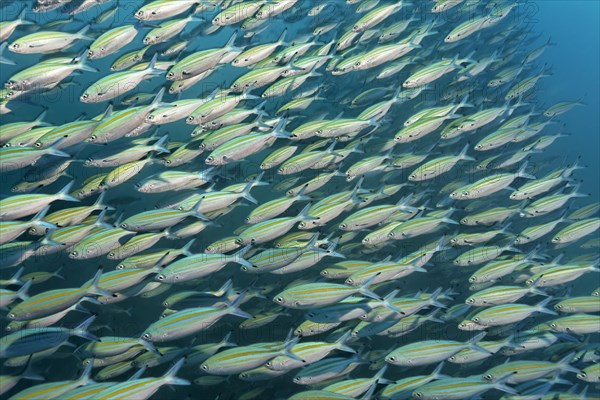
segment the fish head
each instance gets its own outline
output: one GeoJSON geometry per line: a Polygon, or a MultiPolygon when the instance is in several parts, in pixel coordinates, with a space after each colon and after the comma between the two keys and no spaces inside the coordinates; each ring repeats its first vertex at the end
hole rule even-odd
{"type": "Polygon", "coordinates": [[[179,274],[171,274],[165,273],[163,270],[163,273],[157,274],[155,278],[156,281],[163,283],[173,283],[177,282],[180,278],[179,274]]]}
{"type": "Polygon", "coordinates": [[[151,192],[154,187],[155,187],[154,183],[148,182],[144,183],[137,183],[135,186],[137,191],[143,193],[147,193],[151,192]]]}
{"type": "Polygon", "coordinates": [[[289,301],[281,294],[278,295],[273,298],[273,300],[274,302],[281,305],[289,304],[289,301]]]}
{"type": "Polygon", "coordinates": [[[142,21],[145,21],[150,19],[151,14],[156,14],[156,11],[149,12],[145,10],[142,8],[143,9],[139,9],[134,15],[135,18],[142,21]]]}
{"type": "Polygon", "coordinates": [[[211,371],[210,370],[210,366],[208,364],[204,363],[202,365],[201,363],[200,369],[205,372],[211,371]]]}
{"type": "Polygon", "coordinates": [[[487,381],[495,381],[495,378],[493,374],[488,372],[489,373],[487,373],[483,375],[483,379],[487,381]]]}
{"type": "Polygon", "coordinates": [[[18,53],[23,53],[26,46],[18,41],[16,41],[9,45],[9,49],[11,52],[18,53]]]}
{"type": "Polygon", "coordinates": [[[94,98],[97,96],[92,93],[87,91],[80,96],[80,101],[84,103],[89,103],[94,102],[94,98]]]}

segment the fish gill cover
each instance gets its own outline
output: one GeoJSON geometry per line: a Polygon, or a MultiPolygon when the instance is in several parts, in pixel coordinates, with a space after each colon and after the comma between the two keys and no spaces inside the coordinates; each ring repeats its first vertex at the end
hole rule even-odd
{"type": "MultiPolygon", "coordinates": [[[[543,7],[572,7],[566,2],[447,0],[382,1],[378,0],[64,0],[4,1],[0,4],[1,148],[0,250],[2,323],[0,397],[14,399],[332,399],[597,398],[600,378],[600,318],[598,164],[598,45],[593,32],[576,40],[592,43],[589,59],[569,60],[582,68],[560,71],[568,53],[551,31],[564,29],[562,14],[549,21],[543,7]]],[[[589,2],[579,6],[597,31],[599,7],[589,2]]]]}

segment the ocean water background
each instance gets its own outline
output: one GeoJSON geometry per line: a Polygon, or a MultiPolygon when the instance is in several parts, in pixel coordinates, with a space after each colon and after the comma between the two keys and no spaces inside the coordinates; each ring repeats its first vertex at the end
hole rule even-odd
{"type": "MultiPolygon", "coordinates": [[[[538,60],[540,64],[546,63],[551,69],[552,76],[543,79],[535,89],[537,102],[536,109],[540,112],[557,102],[582,98],[586,106],[576,108],[558,118],[560,123],[547,128],[543,133],[568,132],[572,136],[560,139],[536,158],[546,163],[532,167],[546,171],[571,163],[579,156],[588,168],[577,172],[577,177],[584,180],[580,191],[591,194],[590,198],[576,200],[581,205],[599,200],[600,194],[600,2],[594,0],[582,1],[539,0],[526,2],[529,6],[521,16],[531,21],[533,34],[542,35],[528,49],[541,45],[549,36],[556,45],[548,48],[538,60]]],[[[86,73],[74,78],[76,84],[65,87],[54,97],[47,95],[32,99],[33,104],[23,104],[15,108],[14,114],[0,116],[2,123],[34,119],[42,109],[39,105],[49,108],[47,121],[56,125],[71,121],[85,113],[89,118],[102,113],[107,104],[81,104],[78,99],[85,88],[105,74],[116,57],[112,56],[92,63],[103,72],[99,74],[86,73]]],[[[159,298],[149,299],[133,299],[126,306],[133,311],[132,317],[100,311],[99,325],[109,325],[114,331],[110,334],[128,336],[138,334],[158,317],[162,309],[159,298]]],[[[66,279],[59,283],[62,287],[77,286],[92,276],[99,264],[111,269],[115,263],[103,257],[73,264],[65,255],[53,255],[47,258],[32,260],[33,269],[54,270],[61,265],[66,279]]],[[[137,212],[153,208],[165,195],[151,195],[140,202],[141,196],[130,188],[135,179],[126,184],[111,190],[107,199],[109,204],[115,204],[129,216],[137,212]]],[[[282,318],[277,325],[266,330],[239,332],[236,341],[243,345],[255,341],[280,340],[291,326],[297,326],[298,321],[282,318]]],[[[185,94],[185,98],[206,95],[223,82],[229,84],[240,75],[239,69],[226,66],[185,94]]],[[[231,234],[231,230],[241,225],[250,208],[240,207],[220,222],[224,226],[211,230],[210,237],[201,237],[196,245],[197,252],[215,239],[231,234]]],[[[64,359],[52,359],[50,373],[53,380],[71,378],[75,372],[76,359],[71,355],[64,359]],[[70,368],[59,368],[68,362],[70,368]]],[[[272,22],[272,31],[263,33],[260,38],[261,42],[276,40],[285,26],[289,26],[289,37],[294,37],[301,26],[291,18],[272,22]]],[[[24,65],[33,65],[35,57],[30,55],[21,56],[8,53],[4,54],[17,62],[17,66],[0,65],[0,82],[4,82],[24,65]]],[[[188,141],[191,127],[182,122],[159,128],[159,135],[168,132],[172,141],[188,141]]],[[[141,2],[121,0],[116,24],[134,23],[133,14],[141,2]]],[[[197,49],[223,46],[231,34],[232,29],[225,29],[200,40],[197,49]]],[[[160,392],[160,398],[199,398],[199,387],[182,387],[173,392],[163,387],[160,392]]],[[[0,177],[1,194],[10,194],[10,188],[22,179],[17,172],[0,177]]],[[[92,10],[65,28],[74,31],[82,26],[82,19],[91,19],[110,5],[92,10]]],[[[92,168],[70,168],[71,174],[80,182],[99,171],[92,168]]],[[[228,328],[219,329],[200,334],[198,340],[219,341],[228,328]]],[[[238,180],[258,172],[257,165],[246,164],[243,170],[230,171],[238,180]]],[[[156,92],[162,80],[158,78],[144,82],[136,90],[140,92],[156,92]]],[[[16,15],[21,2],[14,2],[2,9],[2,19],[16,15]]],[[[411,276],[406,286],[427,287],[427,278],[423,276],[411,276]]],[[[312,112],[316,115],[328,109],[339,109],[338,99],[332,99],[332,103],[324,103],[312,112]]],[[[594,277],[577,288],[582,291],[598,287],[597,275],[589,275],[594,277]]],[[[142,34],[137,39],[120,51],[119,55],[140,47],[142,34]]],[[[256,197],[261,202],[273,199],[268,190],[256,190],[256,197]]],[[[205,388],[201,398],[212,398],[220,392],[219,388],[205,388]]],[[[31,19],[40,22],[57,17],[50,12],[48,15],[30,15],[31,19]]],[[[456,329],[439,331],[440,336],[451,338],[459,336],[456,329]]],[[[43,191],[57,190],[68,182],[68,178],[61,178],[60,182],[43,191]]],[[[227,273],[221,273],[215,281],[214,290],[226,279],[227,273]]],[[[149,375],[157,376],[167,369],[164,365],[150,371],[149,375]]],[[[35,290],[53,289],[57,281],[50,281],[35,290]]],[[[151,165],[142,175],[147,176],[162,169],[151,165]]],[[[345,186],[341,182],[327,188],[332,192],[345,186]]],[[[68,321],[76,322],[81,319],[79,315],[70,315],[68,321]]],[[[377,338],[380,348],[387,348],[384,340],[377,338]]],[[[269,282],[277,286],[279,278],[271,277],[269,282]]],[[[340,98],[347,94],[347,90],[340,88],[340,98]]],[[[241,322],[235,319],[229,327],[235,327],[241,322]]],[[[251,284],[253,277],[248,275],[246,283],[251,284]]],[[[190,24],[189,31],[198,24],[190,24]]],[[[86,150],[83,155],[89,155],[91,151],[86,150]]],[[[109,334],[105,328],[101,334],[109,334]]],[[[261,162],[262,153],[256,161],[261,162]]],[[[335,10],[340,10],[338,1],[335,10]]],[[[80,44],[75,49],[84,49],[80,44]]],[[[355,85],[364,85],[360,80],[355,85]]],[[[86,199],[86,204],[95,198],[86,199]]],[[[269,108],[270,113],[277,107],[269,108]]],[[[402,338],[398,343],[406,343],[402,338]]]]}
{"type": "Polygon", "coordinates": [[[598,201],[600,189],[600,13],[600,2],[593,0],[562,1],[558,0],[543,0],[532,3],[532,19],[535,23],[533,31],[544,34],[543,39],[549,36],[556,45],[547,48],[541,59],[551,67],[552,76],[542,81],[537,89],[537,97],[539,101],[549,105],[559,101],[583,99],[585,107],[577,107],[560,117],[561,123],[565,124],[565,132],[572,133],[571,137],[560,139],[554,145],[547,149],[549,153],[561,154],[572,160],[581,154],[583,164],[590,166],[577,174],[585,180],[582,191],[593,194],[591,200],[598,201]]]}

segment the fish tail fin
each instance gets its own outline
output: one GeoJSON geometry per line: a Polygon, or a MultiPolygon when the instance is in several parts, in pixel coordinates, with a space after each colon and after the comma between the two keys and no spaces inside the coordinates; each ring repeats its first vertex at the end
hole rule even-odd
{"type": "Polygon", "coordinates": [[[429,272],[424,268],[418,265],[419,261],[416,261],[411,264],[409,264],[408,268],[415,272],[419,272],[426,273],[429,272]]]}
{"type": "Polygon", "coordinates": [[[87,294],[99,295],[100,296],[112,297],[113,293],[109,292],[106,290],[99,287],[98,285],[103,272],[103,268],[101,266],[97,271],[91,283],[85,289],[87,294]]]}
{"type": "Polygon", "coordinates": [[[468,153],[469,146],[468,142],[463,148],[461,152],[458,157],[459,157],[460,160],[470,161],[474,161],[476,160],[474,157],[468,156],[467,151],[468,153]]]}
{"type": "Polygon", "coordinates": [[[101,192],[100,194],[93,205],[94,208],[98,210],[115,210],[115,208],[104,204],[104,199],[106,195],[106,192],[101,192]]]}
{"type": "Polygon", "coordinates": [[[236,347],[237,345],[236,343],[231,341],[232,331],[229,331],[220,342],[220,347],[236,347]]]}
{"type": "Polygon", "coordinates": [[[85,367],[80,376],[77,380],[76,382],[77,382],[79,386],[84,386],[86,385],[95,383],[91,378],[91,374],[93,366],[93,361],[90,361],[85,367]]]}
{"type": "Polygon", "coordinates": [[[311,200],[311,197],[305,195],[305,193],[309,185],[307,184],[306,184],[299,190],[295,197],[296,201],[304,201],[311,200]]]}
{"type": "Polygon", "coordinates": [[[286,44],[285,42],[285,38],[287,34],[287,28],[285,28],[279,37],[277,41],[278,44],[279,42],[281,46],[282,45],[286,44]]]}
{"type": "Polygon", "coordinates": [[[264,175],[264,170],[263,172],[255,178],[246,184],[245,188],[242,192],[241,197],[254,204],[258,204],[258,201],[252,196],[250,192],[254,186],[258,186],[262,184],[261,180],[264,175]]]}
{"type": "Polygon", "coordinates": [[[180,250],[180,252],[182,255],[189,256],[193,254],[190,250],[191,247],[194,243],[196,239],[192,239],[184,245],[180,250]]]}
{"type": "Polygon", "coordinates": [[[235,42],[236,40],[238,35],[238,31],[236,30],[235,30],[230,37],[224,47],[225,48],[232,50],[238,48],[235,46],[235,42]]]}
{"type": "Polygon", "coordinates": [[[381,301],[382,299],[381,297],[369,289],[369,287],[380,273],[378,273],[369,278],[364,284],[357,288],[357,291],[363,295],[374,299],[377,300],[381,301]]]}
{"type": "Polygon", "coordinates": [[[100,341],[97,337],[92,334],[88,332],[88,329],[94,321],[96,317],[96,316],[92,315],[92,316],[86,319],[73,330],[73,335],[97,342],[100,341]]]}
{"type": "MultiPolygon", "coordinates": [[[[154,54],[145,71],[149,74],[155,75],[157,74],[161,74],[165,71],[156,68],[156,64],[158,55],[158,52],[154,54]]],[[[164,93],[164,88],[162,88],[162,89],[164,93]]]]}
{"type": "Polygon", "coordinates": [[[88,64],[89,56],[89,52],[86,48],[80,57],[76,65],[79,70],[90,72],[95,72],[95,73],[99,72],[99,70],[89,65],[88,64]]]}
{"type": "Polygon", "coordinates": [[[440,312],[440,309],[438,308],[434,310],[431,313],[426,316],[427,321],[439,323],[444,323],[446,322],[440,319],[435,316],[440,312]]]}
{"type": "Polygon", "coordinates": [[[28,25],[35,24],[34,22],[30,21],[24,19],[26,14],[27,14],[28,10],[27,6],[24,6],[18,16],[18,20],[20,21],[20,25],[28,25]]]}
{"type": "Polygon", "coordinates": [[[231,290],[233,286],[233,282],[231,278],[230,278],[213,294],[219,297],[226,295],[231,290]]]}
{"type": "Polygon", "coordinates": [[[35,371],[33,368],[31,361],[33,355],[30,355],[27,362],[24,367],[20,375],[21,375],[23,379],[26,379],[38,381],[45,381],[46,379],[35,371]]]}
{"type": "Polygon", "coordinates": [[[388,366],[387,364],[378,370],[378,372],[374,375],[373,380],[376,382],[382,384],[387,384],[392,383],[394,382],[384,378],[383,377],[383,376],[387,370],[388,366]]]}
{"type": "Polygon", "coordinates": [[[396,290],[393,290],[389,293],[382,299],[381,304],[392,311],[401,315],[405,315],[405,313],[391,303],[391,302],[399,292],[399,289],[394,289],[396,290]]]}
{"type": "Polygon", "coordinates": [[[478,341],[479,342],[485,337],[487,333],[486,332],[482,332],[475,336],[467,342],[469,348],[473,349],[472,350],[480,352],[488,355],[493,353],[485,349],[478,345],[478,341]]]}
{"type": "Polygon", "coordinates": [[[75,34],[79,39],[86,40],[94,41],[94,38],[92,38],[86,35],[86,34],[89,30],[91,26],[91,24],[88,24],[81,29],[75,34]]]}
{"type": "Polygon", "coordinates": [[[60,246],[64,244],[51,239],[54,232],[54,229],[51,229],[46,232],[44,238],[39,242],[43,245],[56,246],[60,246]]]}
{"type": "Polygon", "coordinates": [[[252,246],[251,245],[247,245],[235,253],[231,256],[231,261],[246,267],[250,269],[256,269],[256,267],[251,263],[244,258],[242,257],[250,250],[252,246]]]}
{"type": "Polygon", "coordinates": [[[150,342],[144,339],[140,338],[138,342],[149,351],[160,356],[164,355],[150,342]]]}
{"type": "Polygon", "coordinates": [[[333,257],[345,259],[346,257],[345,255],[339,252],[335,251],[339,244],[339,238],[330,241],[328,241],[328,246],[325,251],[328,256],[333,257]]]}
{"type": "Polygon", "coordinates": [[[430,375],[435,380],[445,378],[449,377],[446,375],[441,373],[441,371],[443,368],[445,364],[443,361],[439,363],[434,370],[430,375]]]}
{"type": "Polygon", "coordinates": [[[232,302],[228,304],[227,309],[228,307],[228,313],[232,315],[238,316],[244,318],[253,318],[253,316],[246,312],[240,309],[239,306],[245,297],[248,291],[244,291],[232,302]]]}
{"type": "Polygon", "coordinates": [[[101,227],[110,228],[113,226],[109,224],[105,222],[104,223],[104,218],[107,211],[106,209],[103,209],[100,213],[96,219],[96,220],[93,225],[96,227],[101,227]]]}
{"type": "Polygon", "coordinates": [[[170,385],[191,385],[190,381],[180,378],[176,377],[177,373],[183,365],[185,361],[185,357],[183,357],[177,361],[165,374],[163,378],[166,383],[170,385]]]}
{"type": "Polygon", "coordinates": [[[160,106],[164,104],[162,101],[165,91],[165,87],[161,87],[161,88],[154,98],[152,102],[148,107],[150,108],[148,109],[155,109],[160,106]]]}
{"type": "Polygon", "coordinates": [[[550,296],[546,291],[540,290],[537,286],[543,277],[543,275],[540,275],[539,277],[535,279],[529,287],[529,292],[533,294],[540,295],[548,297],[550,296]]]}
{"type": "Polygon", "coordinates": [[[199,212],[201,205],[202,201],[205,197],[206,196],[202,196],[196,203],[190,211],[190,215],[191,215],[201,220],[207,221],[211,220],[210,219],[201,213],[199,212]]]}
{"type": "Polygon", "coordinates": [[[311,217],[308,213],[312,204],[313,203],[309,203],[305,205],[305,206],[300,212],[296,218],[299,221],[306,221],[317,220],[317,218],[313,217],[311,217]]]}
{"type": "Polygon", "coordinates": [[[356,353],[356,350],[350,347],[346,344],[348,340],[352,338],[351,333],[352,335],[352,331],[350,328],[348,331],[343,334],[340,338],[336,340],[336,348],[339,350],[351,353],[356,353]]]}
{"type": "Polygon", "coordinates": [[[152,150],[167,154],[172,153],[165,146],[166,143],[168,139],[168,135],[164,135],[156,142],[152,145],[152,150]]]}
{"type": "Polygon", "coordinates": [[[547,305],[553,300],[554,300],[554,297],[550,296],[541,301],[535,306],[537,311],[543,313],[551,315],[557,315],[559,314],[550,309],[546,308],[547,305]]]}
{"type": "Polygon", "coordinates": [[[282,117],[284,118],[280,118],[276,125],[272,129],[270,134],[276,138],[279,138],[288,139],[291,137],[291,133],[285,130],[285,128],[288,122],[288,118],[282,117]]]}
{"type": "Polygon", "coordinates": [[[519,395],[518,391],[508,386],[503,382],[496,381],[498,382],[494,382],[491,386],[495,389],[509,394],[515,395],[519,395]]]}
{"type": "Polygon", "coordinates": [[[80,200],[76,198],[69,194],[69,193],[73,186],[75,182],[74,180],[65,185],[60,191],[59,191],[57,195],[60,199],[65,201],[80,202],[80,200]]]}
{"type": "Polygon", "coordinates": [[[33,280],[28,280],[17,292],[17,297],[22,300],[25,300],[29,298],[29,297],[27,293],[33,282],[33,280]]]}
{"type": "Polygon", "coordinates": [[[290,333],[286,339],[284,343],[284,347],[282,351],[282,354],[288,357],[301,362],[305,363],[306,361],[301,358],[292,351],[293,347],[298,343],[301,338],[300,336],[295,336],[293,335],[293,331],[290,331],[290,333]]]}
{"type": "Polygon", "coordinates": [[[575,374],[582,372],[577,368],[571,366],[571,362],[572,362],[576,355],[576,354],[577,353],[573,352],[567,355],[561,359],[558,363],[560,366],[560,370],[563,372],[570,372],[577,373],[575,374]]]}
{"type": "Polygon", "coordinates": [[[430,295],[430,298],[427,304],[440,308],[447,308],[446,305],[438,301],[439,298],[442,294],[442,289],[441,287],[437,289],[430,295]]]}
{"type": "Polygon", "coordinates": [[[524,178],[529,179],[537,179],[535,176],[528,173],[526,171],[528,164],[527,160],[520,168],[517,172],[516,175],[516,177],[524,178]]]}
{"type": "Polygon", "coordinates": [[[43,219],[46,215],[50,207],[49,205],[40,210],[31,220],[30,223],[33,225],[37,225],[42,226],[49,229],[56,229],[56,225],[48,222],[43,221],[43,219]]]}
{"type": "Polygon", "coordinates": [[[17,283],[22,283],[24,284],[20,279],[23,273],[25,268],[24,267],[20,267],[10,279],[10,281],[19,284],[17,283]]]}

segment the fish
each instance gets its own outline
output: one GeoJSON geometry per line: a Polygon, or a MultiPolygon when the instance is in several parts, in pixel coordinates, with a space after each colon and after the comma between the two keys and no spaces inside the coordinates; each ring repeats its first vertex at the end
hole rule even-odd
{"type": "Polygon", "coordinates": [[[59,31],[43,31],[30,34],[22,37],[10,43],[8,47],[9,51],[19,54],[54,53],[69,47],[79,40],[93,41],[93,39],[85,35],[90,28],[90,25],[86,25],[76,33],[63,32],[59,31]]]}

